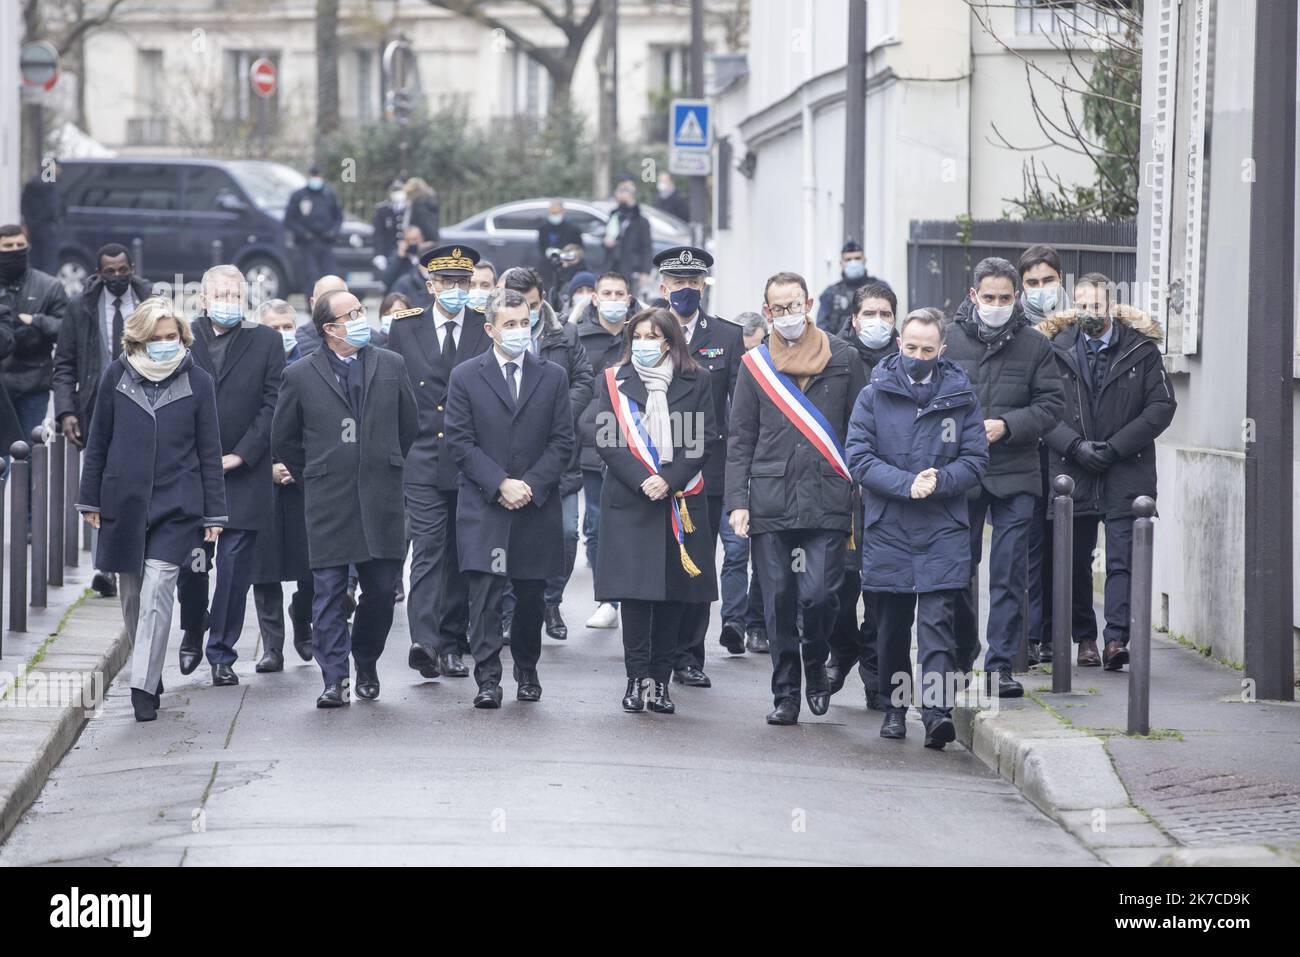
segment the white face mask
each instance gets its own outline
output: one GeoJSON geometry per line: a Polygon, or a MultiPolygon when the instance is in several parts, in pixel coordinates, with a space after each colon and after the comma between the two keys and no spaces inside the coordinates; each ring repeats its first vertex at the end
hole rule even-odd
{"type": "Polygon", "coordinates": [[[871,317],[861,322],[858,329],[859,340],[869,348],[880,348],[889,343],[894,334],[894,327],[892,323],[879,317],[871,317]]]}
{"type": "Polygon", "coordinates": [[[807,326],[807,319],[805,314],[801,313],[773,319],[773,329],[788,341],[794,341],[800,338],[807,326]]]}
{"type": "Polygon", "coordinates": [[[1006,306],[993,306],[985,304],[979,304],[979,317],[988,326],[995,329],[1003,327],[1009,321],[1014,307],[1014,303],[1006,306]]]}
{"type": "Polygon", "coordinates": [[[585,311],[591,300],[590,295],[574,296],[571,302],[571,314],[577,315],[585,311]]]}

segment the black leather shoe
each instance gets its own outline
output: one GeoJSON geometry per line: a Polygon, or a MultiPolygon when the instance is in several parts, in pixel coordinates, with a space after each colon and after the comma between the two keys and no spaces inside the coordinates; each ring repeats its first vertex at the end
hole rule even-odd
{"type": "Polygon", "coordinates": [[[499,685],[490,683],[480,687],[480,689],[473,700],[473,706],[478,709],[499,709],[502,701],[502,691],[499,685]]]}
{"type": "Polygon", "coordinates": [[[443,675],[449,677],[468,677],[469,669],[459,654],[452,653],[439,656],[439,667],[443,675]]]}
{"type": "Polygon", "coordinates": [[[358,666],[356,671],[355,692],[357,697],[366,700],[374,700],[379,697],[380,685],[376,669],[364,669],[358,666]]]}
{"type": "Polygon", "coordinates": [[[203,644],[204,630],[192,629],[184,632],[179,650],[179,666],[182,674],[187,675],[196,670],[203,657],[203,644]]]}
{"type": "Polygon", "coordinates": [[[650,711],[662,714],[675,714],[675,705],[670,698],[668,682],[653,681],[653,695],[646,704],[650,711]]]}
{"type": "Polygon", "coordinates": [[[154,695],[140,689],[131,688],[131,700],[136,720],[142,722],[155,720],[157,716],[157,702],[154,695]]]}
{"type": "Polygon", "coordinates": [[[991,694],[995,694],[1000,698],[1018,698],[1023,696],[1024,690],[1020,682],[1014,679],[1011,669],[1007,668],[999,671],[995,675],[991,673],[986,673],[986,686],[991,694]]]}
{"type": "Polygon", "coordinates": [[[642,679],[636,678],[628,678],[627,688],[622,701],[622,706],[625,711],[636,713],[642,712],[644,708],[644,701],[642,695],[642,679]]]}
{"type": "Polygon", "coordinates": [[[350,693],[347,681],[335,681],[326,685],[324,690],[318,698],[316,704],[316,708],[323,709],[340,708],[350,703],[350,693]]]}
{"type": "Polygon", "coordinates": [[[887,697],[878,691],[871,691],[869,690],[865,692],[866,706],[868,710],[880,712],[885,712],[887,709],[887,697]]]}
{"type": "Polygon", "coordinates": [[[689,666],[687,668],[674,670],[673,679],[682,684],[693,687],[711,688],[711,680],[699,667],[689,666]]]}
{"type": "Polygon", "coordinates": [[[785,726],[798,724],[799,705],[796,699],[784,698],[776,702],[774,709],[766,717],[766,722],[770,725],[780,725],[785,726]]]}
{"type": "Polygon", "coordinates": [[[283,658],[282,653],[273,649],[268,649],[264,653],[260,660],[255,664],[255,671],[258,673],[268,673],[279,672],[283,670],[283,658]]]}
{"type": "Polygon", "coordinates": [[[825,664],[825,671],[829,686],[829,690],[832,695],[839,692],[843,687],[853,666],[854,662],[850,662],[846,665],[842,665],[832,658],[825,664]]]}
{"type": "Polygon", "coordinates": [[[212,682],[214,686],[232,686],[240,684],[237,676],[230,665],[222,664],[212,665],[212,682]]]}
{"type": "Polygon", "coordinates": [[[345,596],[344,604],[345,618],[351,619],[356,609],[357,605],[355,590],[349,589],[345,596]]]}
{"type": "Polygon", "coordinates": [[[746,631],[746,648],[749,652],[754,653],[766,654],[770,653],[768,640],[765,629],[761,628],[751,628],[746,631]]]}
{"type": "Polygon", "coordinates": [[[516,667],[514,671],[515,679],[518,685],[517,690],[517,701],[535,702],[540,700],[542,692],[539,678],[536,669],[523,669],[516,667]]]}
{"type": "Polygon", "coordinates": [[[888,739],[901,739],[906,737],[906,712],[898,709],[890,709],[885,711],[885,716],[880,731],[880,737],[888,739]]]}
{"type": "Polygon", "coordinates": [[[720,636],[720,642],[727,652],[733,655],[740,655],[745,653],[745,636],[740,626],[733,622],[728,622],[723,624],[720,636]]]}
{"type": "Polygon", "coordinates": [[[546,604],[544,612],[544,619],[545,633],[550,637],[556,640],[566,640],[568,635],[567,626],[561,614],[560,606],[556,604],[546,604]]]}
{"type": "Polygon", "coordinates": [[[824,715],[828,710],[831,696],[830,684],[825,664],[819,662],[815,662],[805,665],[805,693],[811,712],[818,716],[824,715]]]}
{"type": "Polygon", "coordinates": [[[423,678],[434,679],[440,677],[441,673],[439,665],[438,656],[417,643],[412,643],[408,655],[408,666],[417,671],[423,678]]]}
{"type": "Polygon", "coordinates": [[[1026,656],[1028,665],[1032,665],[1042,664],[1041,655],[1041,646],[1039,642],[1032,641],[1027,643],[1027,652],[1026,656]]]}
{"type": "Polygon", "coordinates": [[[951,718],[947,716],[936,716],[923,720],[925,733],[924,747],[941,751],[947,743],[954,741],[956,737],[955,726],[951,718]]]}
{"type": "Polygon", "coordinates": [[[1039,663],[1044,664],[1051,663],[1053,659],[1053,648],[1050,639],[1039,643],[1039,663]]]}
{"type": "Polygon", "coordinates": [[[293,646],[296,652],[303,661],[311,661],[314,653],[311,622],[301,623],[293,622],[293,646]]]}
{"type": "Polygon", "coordinates": [[[91,584],[92,589],[98,593],[101,597],[110,598],[117,596],[116,577],[112,574],[100,572],[95,572],[91,584]]]}

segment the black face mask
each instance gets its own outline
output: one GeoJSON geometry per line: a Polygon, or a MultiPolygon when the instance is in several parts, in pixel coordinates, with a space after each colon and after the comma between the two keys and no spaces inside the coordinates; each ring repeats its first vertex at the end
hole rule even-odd
{"type": "Polygon", "coordinates": [[[27,271],[29,253],[28,249],[20,249],[16,250],[0,251],[0,280],[11,281],[20,277],[27,271]]]}
{"type": "Polygon", "coordinates": [[[121,296],[125,294],[129,288],[131,277],[128,275],[109,278],[100,277],[103,279],[103,284],[107,291],[114,296],[121,296]]]}

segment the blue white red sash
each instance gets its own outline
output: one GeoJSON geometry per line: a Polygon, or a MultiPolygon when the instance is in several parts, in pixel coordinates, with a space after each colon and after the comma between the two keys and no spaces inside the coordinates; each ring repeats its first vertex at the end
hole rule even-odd
{"type": "MultiPolygon", "coordinates": [[[[632,455],[646,467],[650,475],[658,475],[660,463],[659,453],[643,423],[640,407],[617,388],[616,377],[617,367],[611,366],[605,369],[605,380],[615,415],[632,455]]],[[[689,576],[696,577],[701,573],[685,550],[685,534],[695,531],[684,497],[696,495],[703,490],[702,472],[697,472],[684,489],[670,496],[670,524],[673,535],[678,544],[682,564],[689,576]]]]}
{"type": "Polygon", "coordinates": [[[742,359],[765,394],[787,418],[823,456],[836,472],[847,481],[852,482],[846,462],[845,452],[833,428],[824,416],[790,378],[777,370],[766,344],[747,350],[742,359]]]}

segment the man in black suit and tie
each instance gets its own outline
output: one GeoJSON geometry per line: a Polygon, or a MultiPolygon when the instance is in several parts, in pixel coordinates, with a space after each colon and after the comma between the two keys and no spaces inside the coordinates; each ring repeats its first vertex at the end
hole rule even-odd
{"type": "Polygon", "coordinates": [[[469,591],[469,638],[479,690],[473,706],[494,709],[501,706],[501,609],[507,583],[511,584],[516,602],[511,627],[511,645],[518,701],[538,701],[542,691],[536,668],[540,653],[545,581],[563,570],[565,562],[560,480],[575,445],[567,373],[558,365],[536,357],[528,350],[532,337],[528,301],[517,290],[501,289],[489,296],[484,327],[494,348],[453,370],[447,403],[446,426],[448,448],[461,470],[456,518],[459,565],[469,591]]]}
{"type": "Polygon", "coordinates": [[[406,537],[401,495],[406,456],[416,438],[419,415],[403,359],[389,351],[369,345],[370,326],[361,303],[348,291],[333,291],[318,297],[311,314],[323,347],[288,368],[274,420],[272,451],[304,493],[309,562],[313,575],[313,637],[315,656],[326,683],[316,707],[335,708],[350,703],[348,654],[356,664],[356,696],[369,700],[379,697],[378,665],[392,621],[396,586],[406,555],[406,537]],[[350,634],[345,605],[350,565],[355,567],[361,590],[350,634]]]}
{"type": "Polygon", "coordinates": [[[208,632],[206,653],[215,687],[240,683],[232,668],[237,658],[235,647],[242,630],[248,593],[253,583],[257,535],[273,522],[271,428],[285,364],[283,338],[272,329],[246,319],[243,314],[245,284],[242,272],[232,265],[212,266],[201,279],[203,312],[191,322],[194,337],[192,351],[196,364],[211,375],[215,383],[229,521],[216,546],[195,540],[194,560],[182,565],[177,583],[183,638],[178,655],[182,674],[194,672],[202,657],[204,632],[208,632]],[[209,573],[216,552],[217,581],[209,607],[209,573]]]}
{"type": "Polygon", "coordinates": [[[461,657],[468,626],[468,594],[457,564],[456,514],[458,491],[458,467],[447,447],[444,424],[449,381],[453,367],[485,352],[492,345],[480,313],[466,309],[470,280],[480,254],[468,246],[444,245],[426,250],[420,260],[428,275],[428,289],[437,301],[421,315],[398,319],[391,326],[387,348],[404,357],[419,409],[419,433],[406,464],[404,495],[412,549],[412,560],[407,605],[411,643],[408,665],[427,678],[467,676],[469,672],[461,657]]]}

